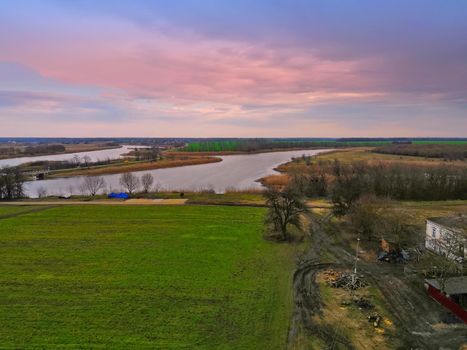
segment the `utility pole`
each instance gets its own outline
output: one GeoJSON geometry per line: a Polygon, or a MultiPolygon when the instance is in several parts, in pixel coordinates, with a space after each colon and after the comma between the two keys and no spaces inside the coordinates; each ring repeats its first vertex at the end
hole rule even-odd
{"type": "Polygon", "coordinates": [[[357,241],[356,253],[355,257],[354,272],[355,276],[357,273],[357,265],[358,261],[359,245],[360,239],[358,236],[357,241]]]}

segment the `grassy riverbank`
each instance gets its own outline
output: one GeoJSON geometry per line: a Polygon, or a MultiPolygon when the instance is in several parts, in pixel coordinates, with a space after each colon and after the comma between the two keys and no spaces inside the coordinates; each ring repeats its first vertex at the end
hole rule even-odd
{"type": "Polygon", "coordinates": [[[2,257],[0,274],[0,348],[54,348],[95,347],[125,348],[275,349],[284,347],[291,311],[291,279],[295,246],[273,244],[262,239],[262,223],[265,211],[261,208],[249,208],[209,206],[150,207],[70,206],[53,208],[0,220],[0,253],[2,257]]]}
{"type": "Polygon", "coordinates": [[[222,159],[215,157],[210,157],[200,156],[198,157],[182,157],[171,159],[164,159],[156,161],[119,160],[105,165],[75,168],[54,171],[47,174],[47,178],[55,178],[77,176],[90,176],[116,174],[126,172],[142,171],[166,168],[186,166],[220,162],[222,159]]]}

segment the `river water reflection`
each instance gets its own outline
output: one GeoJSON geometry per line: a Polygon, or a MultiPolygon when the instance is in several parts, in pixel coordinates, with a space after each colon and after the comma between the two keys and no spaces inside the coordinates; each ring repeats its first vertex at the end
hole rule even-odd
{"type": "Polygon", "coordinates": [[[100,160],[114,159],[118,159],[122,154],[128,153],[131,149],[136,147],[141,148],[145,146],[139,146],[123,145],[122,147],[111,149],[107,149],[94,151],[71,153],[41,156],[25,157],[4,159],[0,159],[0,168],[4,166],[15,166],[26,163],[37,161],[56,161],[71,160],[76,155],[82,158],[83,157],[88,156],[92,162],[100,160]]]}
{"type": "MultiPolygon", "coordinates": [[[[160,188],[166,190],[182,190],[187,191],[191,190],[212,189],[218,193],[222,193],[229,189],[245,190],[262,187],[256,180],[267,175],[273,174],[275,167],[292,159],[304,155],[315,155],[327,150],[293,150],[295,151],[275,152],[246,155],[236,155],[222,156],[221,162],[173,168],[159,169],[134,173],[139,176],[143,173],[151,173],[160,188]]],[[[48,195],[66,195],[70,193],[77,194],[83,181],[83,177],[72,177],[50,180],[32,181],[25,184],[26,194],[31,197],[35,197],[39,188],[46,188],[48,195]]],[[[119,184],[119,174],[104,176],[106,184],[106,191],[118,191],[122,188],[119,184]]]]}

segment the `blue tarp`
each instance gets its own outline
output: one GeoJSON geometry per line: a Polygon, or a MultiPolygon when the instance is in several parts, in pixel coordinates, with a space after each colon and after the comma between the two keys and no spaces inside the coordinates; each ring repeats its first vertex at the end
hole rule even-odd
{"type": "Polygon", "coordinates": [[[127,199],[129,198],[129,195],[123,192],[119,193],[115,193],[113,192],[109,194],[108,193],[108,198],[112,198],[127,199]]]}

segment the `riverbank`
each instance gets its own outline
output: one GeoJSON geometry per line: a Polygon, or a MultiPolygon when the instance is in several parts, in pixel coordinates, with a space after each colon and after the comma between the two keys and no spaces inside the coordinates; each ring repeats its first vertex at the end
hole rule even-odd
{"type": "Polygon", "coordinates": [[[39,192],[45,190],[48,195],[62,196],[69,194],[83,194],[82,187],[83,180],[81,175],[98,175],[104,177],[105,185],[101,192],[113,192],[122,190],[119,174],[125,172],[135,172],[138,177],[143,172],[149,172],[154,178],[154,183],[158,190],[171,191],[196,192],[207,191],[218,193],[228,192],[233,190],[240,191],[263,188],[256,180],[274,172],[274,168],[296,157],[300,157],[304,154],[311,156],[327,150],[300,150],[298,151],[275,152],[247,155],[237,155],[217,157],[179,157],[183,162],[171,163],[169,167],[161,161],[156,162],[129,160],[117,168],[112,169],[96,168],[91,172],[85,168],[76,169],[80,172],[61,172],[59,178],[47,178],[43,180],[25,182],[25,194],[30,197],[35,197],[39,192]],[[179,166],[181,165],[194,165],[192,166],[179,166]]]}
{"type": "Polygon", "coordinates": [[[281,164],[274,169],[279,174],[272,174],[257,180],[264,186],[268,185],[279,186],[284,186],[290,181],[290,175],[298,171],[311,164],[316,164],[322,161],[332,161],[336,160],[344,164],[355,162],[361,162],[388,164],[392,164],[396,163],[400,164],[422,166],[446,166],[467,167],[467,161],[459,160],[448,161],[438,158],[433,158],[403,155],[386,154],[373,152],[374,147],[355,147],[357,148],[337,149],[331,150],[317,154],[311,158],[301,158],[299,157],[281,164]]]}
{"type": "Polygon", "coordinates": [[[122,160],[121,162],[86,168],[77,168],[55,171],[48,174],[46,178],[51,179],[78,176],[95,176],[117,174],[127,172],[131,172],[170,168],[187,166],[220,162],[223,159],[215,157],[192,157],[184,159],[166,159],[155,161],[138,161],[122,160]]]}
{"type": "Polygon", "coordinates": [[[163,155],[191,156],[215,156],[238,155],[250,155],[259,154],[280,152],[303,151],[303,152],[315,150],[322,150],[322,147],[312,147],[308,148],[283,148],[267,149],[251,151],[230,151],[208,152],[180,151],[176,150],[166,151],[162,152],[163,155]]]}
{"type": "MultiPolygon", "coordinates": [[[[84,152],[100,151],[105,150],[122,148],[122,145],[116,145],[108,146],[110,145],[92,144],[58,144],[64,146],[66,149],[62,152],[55,152],[33,153],[23,153],[5,154],[0,154],[0,160],[5,160],[19,158],[37,157],[63,155],[84,152]]],[[[10,145],[0,145],[0,148],[6,148],[6,146],[11,147],[10,145]]],[[[26,148],[26,146],[22,145],[20,146],[14,146],[17,148],[26,148]]]]}

